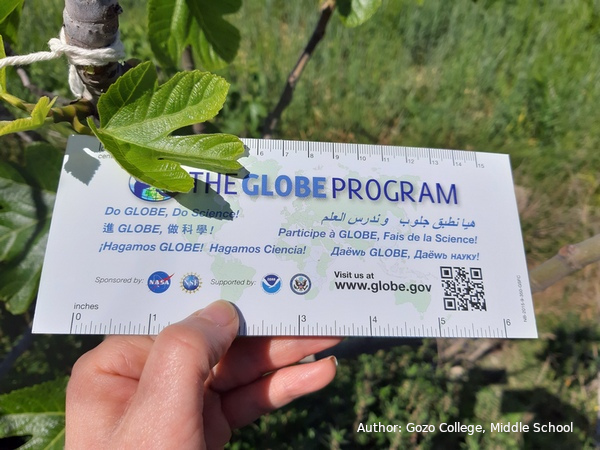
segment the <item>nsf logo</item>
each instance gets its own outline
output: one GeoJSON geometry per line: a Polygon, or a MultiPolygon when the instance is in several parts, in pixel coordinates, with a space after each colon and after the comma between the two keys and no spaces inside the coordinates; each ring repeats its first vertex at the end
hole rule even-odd
{"type": "Polygon", "coordinates": [[[149,289],[153,292],[159,294],[164,292],[168,290],[171,284],[171,279],[173,275],[169,275],[165,272],[161,271],[156,271],[149,276],[147,283],[149,289]]]}
{"type": "Polygon", "coordinates": [[[202,286],[202,282],[200,278],[197,274],[193,273],[188,273],[183,276],[180,282],[181,288],[185,293],[191,294],[197,292],[202,286]]]}

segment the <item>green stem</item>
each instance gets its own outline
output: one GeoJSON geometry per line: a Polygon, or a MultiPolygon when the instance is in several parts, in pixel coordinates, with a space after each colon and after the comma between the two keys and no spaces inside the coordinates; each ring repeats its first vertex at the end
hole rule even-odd
{"type": "Polygon", "coordinates": [[[0,98],[10,105],[29,113],[33,110],[34,105],[25,102],[19,98],[5,92],[0,93],[0,98]]]}
{"type": "Polygon", "coordinates": [[[85,125],[87,117],[96,114],[96,107],[88,100],[82,99],[78,101],[65,106],[52,108],[50,113],[55,123],[62,122],[66,122],[70,123],[75,131],[80,134],[93,135],[91,129],[85,125]]]}

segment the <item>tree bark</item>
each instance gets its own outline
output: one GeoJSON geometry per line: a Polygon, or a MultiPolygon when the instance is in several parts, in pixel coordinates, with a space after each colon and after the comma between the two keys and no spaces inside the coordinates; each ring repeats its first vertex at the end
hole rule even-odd
{"type": "MultiPolygon", "coordinates": [[[[67,44],[89,49],[95,49],[107,47],[114,43],[118,36],[119,25],[118,15],[123,11],[116,0],[65,0],[65,7],[63,13],[65,36],[67,44]]],[[[97,101],[98,97],[123,73],[123,67],[118,61],[101,66],[77,66],[77,72],[92,97],[93,101],[97,101]]]]}

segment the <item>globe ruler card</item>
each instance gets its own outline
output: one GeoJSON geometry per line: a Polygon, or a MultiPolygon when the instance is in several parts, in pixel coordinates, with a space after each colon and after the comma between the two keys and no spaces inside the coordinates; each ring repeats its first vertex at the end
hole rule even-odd
{"type": "Polygon", "coordinates": [[[518,338],[535,338],[537,332],[508,155],[466,151],[346,144],[244,139],[247,153],[241,161],[248,173],[242,177],[186,167],[195,182],[190,193],[175,194],[155,189],[129,176],[94,137],[73,136],[69,139],[51,225],[33,326],[34,333],[85,334],[154,334],[221,297],[234,303],[241,313],[240,335],[300,335],[518,338]]]}

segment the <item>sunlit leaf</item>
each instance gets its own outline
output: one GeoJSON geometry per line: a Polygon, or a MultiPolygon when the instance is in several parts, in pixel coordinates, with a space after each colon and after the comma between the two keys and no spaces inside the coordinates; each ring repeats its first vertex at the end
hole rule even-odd
{"type": "Polygon", "coordinates": [[[65,391],[68,379],[62,378],[56,380],[13,391],[7,394],[0,395],[0,438],[17,437],[30,438],[20,449],[29,449],[56,450],[64,448],[65,426],[65,391]]]}
{"type": "Polygon", "coordinates": [[[229,86],[221,77],[200,71],[181,72],[157,88],[157,76],[153,65],[148,62],[139,65],[118,79],[99,100],[100,127],[96,126],[91,118],[87,122],[103,145],[128,172],[140,180],[162,189],[181,192],[188,192],[193,187],[193,179],[179,164],[220,172],[235,173],[242,167],[237,160],[244,152],[243,144],[237,137],[223,134],[182,136],[177,136],[170,134],[183,127],[208,120],[216,115],[223,106],[229,86]]]}
{"type": "Polygon", "coordinates": [[[44,125],[46,119],[57,97],[51,100],[46,96],[40,98],[31,113],[30,117],[16,119],[12,121],[0,121],[0,136],[12,133],[31,130],[38,128],[44,125]]]}
{"type": "Polygon", "coordinates": [[[336,6],[342,21],[347,27],[355,27],[360,25],[367,21],[372,17],[382,4],[382,0],[337,0],[336,6]]]}

